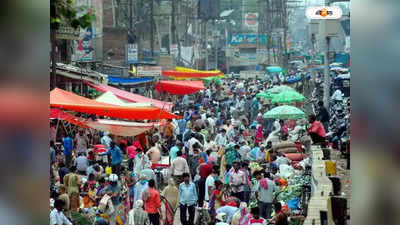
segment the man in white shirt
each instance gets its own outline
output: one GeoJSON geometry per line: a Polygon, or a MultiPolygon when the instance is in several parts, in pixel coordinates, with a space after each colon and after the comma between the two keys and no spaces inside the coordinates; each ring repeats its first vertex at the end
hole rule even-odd
{"type": "Polygon", "coordinates": [[[192,132],[191,137],[187,143],[187,147],[189,148],[189,155],[193,155],[194,154],[193,151],[194,148],[193,147],[196,143],[200,145],[200,147],[203,147],[203,143],[202,145],[201,142],[195,138],[196,134],[194,132],[193,134],[192,132]]]}
{"type": "Polygon", "coordinates": [[[84,134],[84,130],[80,129],[78,134],[75,137],[75,143],[76,149],[78,153],[87,153],[87,149],[89,142],[89,140],[86,134],[84,134]]]}
{"type": "Polygon", "coordinates": [[[245,160],[247,155],[251,150],[251,148],[249,147],[244,139],[242,139],[240,143],[241,146],[239,150],[238,151],[241,156],[241,159],[244,160],[245,160]]]}
{"type": "Polygon", "coordinates": [[[64,205],[64,203],[62,200],[58,199],[56,199],[54,204],[54,208],[50,213],[50,225],[72,225],[71,221],[64,215],[62,210],[64,205]]]}
{"type": "Polygon", "coordinates": [[[218,172],[218,167],[215,168],[214,167],[212,173],[208,176],[205,182],[205,201],[209,201],[210,200],[209,195],[210,197],[214,189],[214,182],[217,176],[218,172]]]}
{"type": "Polygon", "coordinates": [[[224,147],[228,144],[228,140],[226,134],[226,130],[224,129],[222,129],[220,133],[216,136],[215,140],[215,144],[216,143],[218,147],[224,147]]]}
{"type": "Polygon", "coordinates": [[[86,174],[86,171],[89,166],[89,162],[87,158],[84,153],[80,152],[82,153],[79,153],[79,155],[76,159],[76,166],[79,174],[84,175],[86,174]]]}
{"type": "Polygon", "coordinates": [[[244,184],[246,184],[246,176],[244,172],[243,171],[239,169],[239,162],[234,162],[232,171],[230,173],[230,177],[229,184],[231,185],[232,189],[232,196],[234,196],[238,198],[242,201],[244,201],[244,184]]]}
{"type": "Polygon", "coordinates": [[[185,173],[190,173],[189,167],[187,161],[182,156],[182,152],[180,151],[177,152],[177,157],[171,164],[169,170],[169,174],[173,177],[174,177],[176,185],[181,183],[183,178],[182,175],[185,173]]]}
{"type": "Polygon", "coordinates": [[[108,149],[110,148],[110,143],[111,145],[112,140],[109,136],[109,132],[104,132],[104,135],[101,139],[101,144],[105,146],[107,150],[108,149]]]}

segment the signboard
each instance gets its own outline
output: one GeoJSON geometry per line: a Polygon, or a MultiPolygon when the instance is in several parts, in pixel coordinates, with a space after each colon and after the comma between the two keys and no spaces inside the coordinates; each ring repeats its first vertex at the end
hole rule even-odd
{"type": "Polygon", "coordinates": [[[179,56],[178,55],[178,45],[176,44],[171,44],[170,47],[170,55],[174,56],[175,57],[179,56]]]}
{"type": "Polygon", "coordinates": [[[137,44],[127,44],[126,47],[126,63],[127,65],[137,63],[138,61],[138,51],[137,44]]]}
{"type": "Polygon", "coordinates": [[[79,38],[80,33],[78,29],[75,29],[70,26],[69,26],[65,23],[61,23],[59,28],[56,31],[56,39],[74,40],[78,40],[79,38]]]}
{"type": "Polygon", "coordinates": [[[251,30],[255,32],[259,31],[258,30],[258,13],[246,13],[245,16],[245,26],[251,30]]]}
{"type": "Polygon", "coordinates": [[[238,45],[249,44],[256,45],[258,40],[260,45],[265,45],[266,43],[266,34],[259,34],[261,35],[250,33],[245,34],[233,34],[231,38],[230,43],[232,45],[238,45]]]}
{"type": "Polygon", "coordinates": [[[171,56],[165,56],[161,55],[159,60],[159,64],[158,65],[162,67],[163,70],[173,70],[174,68],[174,64],[173,57],[171,56]]]}
{"type": "Polygon", "coordinates": [[[80,32],[78,40],[74,40],[74,52],[72,57],[72,61],[81,62],[89,62],[93,61],[94,50],[93,45],[93,30],[92,28],[88,28],[86,29],[81,29],[80,32]]]}
{"type": "Polygon", "coordinates": [[[240,78],[243,79],[262,78],[264,74],[265,73],[261,71],[249,70],[243,70],[241,71],[240,72],[240,78]]]}
{"type": "Polygon", "coordinates": [[[157,76],[161,76],[162,67],[160,66],[138,66],[137,69],[137,76],[153,76],[151,77],[157,76]]]}

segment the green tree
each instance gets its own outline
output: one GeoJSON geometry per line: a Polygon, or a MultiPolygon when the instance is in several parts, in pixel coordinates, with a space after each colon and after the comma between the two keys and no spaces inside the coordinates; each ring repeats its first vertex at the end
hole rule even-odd
{"type": "Polygon", "coordinates": [[[51,52],[51,56],[52,70],[51,75],[53,78],[53,88],[57,87],[56,86],[56,73],[55,50],[55,41],[56,31],[60,26],[62,22],[63,22],[75,29],[81,28],[85,29],[91,27],[91,22],[95,19],[95,15],[93,11],[87,7],[76,7],[75,0],[50,0],[50,30],[51,52]]]}

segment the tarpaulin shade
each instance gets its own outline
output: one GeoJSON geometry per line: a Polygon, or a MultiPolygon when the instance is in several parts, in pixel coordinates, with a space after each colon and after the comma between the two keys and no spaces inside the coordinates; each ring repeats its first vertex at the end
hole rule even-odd
{"type": "Polygon", "coordinates": [[[135,136],[151,129],[155,126],[159,126],[161,123],[142,123],[121,121],[111,120],[99,119],[95,121],[83,119],[78,118],[68,113],[58,109],[52,108],[54,109],[50,109],[50,119],[56,119],[63,120],[80,127],[87,128],[92,128],[98,130],[111,132],[109,133],[120,136],[135,136]]]}
{"type": "Polygon", "coordinates": [[[120,99],[112,93],[108,91],[95,99],[96,101],[110,104],[122,106],[141,107],[149,107],[154,106],[150,103],[128,103],[121,99],[120,99]]]}
{"type": "Polygon", "coordinates": [[[140,120],[145,119],[153,120],[178,118],[180,117],[155,107],[130,107],[120,106],[104,103],[98,102],[94,100],[83,97],[70,92],[69,92],[56,88],[50,92],[50,107],[71,110],[89,114],[93,114],[115,118],[132,119],[140,120]]]}
{"type": "Polygon", "coordinates": [[[79,119],[72,115],[68,113],[58,109],[53,108],[51,109],[50,110],[50,119],[55,119],[64,120],[70,123],[81,127],[88,128],[89,128],[86,124],[80,121],[79,119]]]}
{"type": "Polygon", "coordinates": [[[125,77],[108,76],[108,83],[113,83],[130,84],[135,84],[148,82],[153,80],[153,78],[152,77],[148,78],[147,77],[143,78],[125,77]]]}
{"type": "Polygon", "coordinates": [[[87,121],[86,124],[91,128],[98,130],[107,131],[111,133],[112,134],[120,136],[135,136],[140,134],[153,128],[156,125],[153,123],[145,123],[127,122],[123,121],[107,120],[100,119],[96,121],[87,121]]]}
{"type": "Polygon", "coordinates": [[[179,81],[171,80],[169,81],[160,81],[157,83],[155,85],[156,90],[161,93],[162,92],[166,91],[167,93],[179,95],[192,94],[205,89],[205,87],[202,81],[185,81],[187,80],[179,81]]]}
{"type": "Polygon", "coordinates": [[[119,98],[130,102],[137,103],[152,103],[155,107],[169,111],[171,111],[172,107],[173,107],[173,103],[169,102],[165,102],[149,98],[126,91],[122,90],[121,90],[117,88],[102,84],[97,85],[89,82],[86,82],[86,84],[95,89],[101,92],[105,92],[109,91],[111,92],[119,98]]]}
{"type": "Polygon", "coordinates": [[[212,77],[217,76],[222,74],[222,73],[217,71],[213,72],[196,72],[182,71],[166,70],[161,72],[163,76],[168,76],[180,78],[199,78],[212,77]]]}

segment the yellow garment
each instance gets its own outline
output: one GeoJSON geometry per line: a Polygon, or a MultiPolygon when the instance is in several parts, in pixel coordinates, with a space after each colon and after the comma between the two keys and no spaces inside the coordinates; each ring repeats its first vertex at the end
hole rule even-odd
{"type": "Polygon", "coordinates": [[[270,153],[270,150],[267,150],[265,153],[265,158],[263,159],[267,162],[271,162],[269,160],[270,153]]]}
{"type": "Polygon", "coordinates": [[[105,168],[105,173],[108,175],[112,174],[112,168],[108,166],[108,167],[105,168]]]}
{"type": "Polygon", "coordinates": [[[330,161],[326,161],[325,164],[326,173],[331,176],[336,175],[336,162],[330,161]]]}

